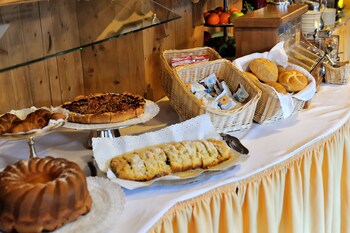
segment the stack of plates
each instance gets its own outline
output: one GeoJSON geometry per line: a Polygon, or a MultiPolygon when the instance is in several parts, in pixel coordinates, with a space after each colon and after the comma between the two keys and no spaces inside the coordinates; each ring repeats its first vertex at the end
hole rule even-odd
{"type": "Polygon", "coordinates": [[[318,29],[320,24],[320,19],[321,15],[319,11],[314,11],[308,10],[302,17],[302,30],[304,34],[309,34],[314,32],[316,28],[317,29],[318,29]]]}

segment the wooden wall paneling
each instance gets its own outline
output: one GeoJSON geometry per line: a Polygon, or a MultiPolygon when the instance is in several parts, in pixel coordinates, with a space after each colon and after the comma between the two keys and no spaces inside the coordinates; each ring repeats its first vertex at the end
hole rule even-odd
{"type": "Polygon", "coordinates": [[[3,72],[5,73],[0,73],[0,114],[10,111],[15,106],[16,106],[14,90],[13,91],[12,79],[11,74],[8,72],[3,72]]]}
{"type": "Polygon", "coordinates": [[[176,43],[176,48],[181,49],[194,47],[195,41],[193,37],[193,27],[194,29],[192,22],[193,22],[192,13],[192,2],[190,1],[181,1],[177,6],[175,11],[183,17],[177,20],[176,19],[175,30],[172,32],[176,35],[175,39],[176,43]]]}
{"type": "Polygon", "coordinates": [[[115,77],[118,71],[115,65],[115,51],[114,44],[111,40],[103,43],[94,45],[88,48],[83,50],[83,59],[84,75],[85,91],[86,93],[107,92],[116,92],[117,85],[115,81],[115,77]]]}
{"type": "MultiPolygon", "coordinates": [[[[44,1],[39,4],[40,10],[41,19],[42,35],[42,39],[43,53],[46,55],[58,52],[54,43],[53,42],[54,38],[53,27],[52,29],[53,23],[53,19],[51,10],[51,6],[49,1],[44,1]]],[[[61,88],[58,70],[57,60],[56,56],[41,62],[44,66],[46,70],[46,74],[49,82],[50,100],[52,106],[57,106],[63,103],[62,99],[61,88]]]]}
{"type": "MultiPolygon", "coordinates": [[[[0,114],[4,113],[12,109],[13,106],[15,106],[15,98],[14,94],[12,81],[12,77],[10,72],[2,72],[4,73],[0,73],[0,114]]],[[[8,52],[6,38],[4,35],[0,40],[0,60],[1,66],[8,66],[9,62],[8,52]]],[[[2,18],[1,16],[0,18],[0,23],[1,25],[5,24],[5,23],[2,18]]],[[[2,12],[0,12],[0,14],[2,17],[2,12]]]]}
{"type": "MultiPolygon", "coordinates": [[[[19,5],[20,12],[29,12],[21,15],[21,21],[23,29],[22,31],[24,40],[23,41],[23,46],[25,57],[31,58],[33,57],[35,58],[42,57],[45,55],[42,38],[43,39],[41,27],[41,23],[38,19],[40,18],[39,7],[39,3],[34,3],[30,4],[23,4],[19,5]]],[[[29,84],[28,88],[30,89],[33,102],[33,105],[37,107],[47,106],[51,106],[51,101],[50,88],[49,86],[50,82],[47,75],[44,62],[38,62],[28,66],[28,78],[29,84]]]]}
{"type": "Polygon", "coordinates": [[[132,52],[129,47],[129,42],[131,34],[117,39],[113,41],[115,54],[114,64],[116,68],[117,71],[115,77],[116,88],[116,92],[131,91],[129,88],[130,84],[130,70],[128,58],[128,53],[132,52]]]}
{"type": "MultiPolygon", "coordinates": [[[[53,24],[52,38],[57,46],[56,49],[60,51],[70,48],[79,47],[80,42],[79,39],[79,31],[77,21],[76,8],[75,1],[65,0],[60,1],[51,1],[52,22],[53,24]]],[[[85,94],[84,89],[83,71],[80,50],[75,50],[77,51],[58,56],[57,59],[59,78],[63,102],[69,101],[76,97],[76,96],[85,94]]]]}
{"type": "MultiPolygon", "coordinates": [[[[3,22],[10,24],[6,32],[3,37],[5,41],[9,64],[16,64],[21,61],[25,58],[25,52],[23,32],[22,22],[20,21],[21,15],[18,6],[8,6],[3,8],[1,13],[3,22]]],[[[14,70],[1,73],[5,76],[11,78],[10,82],[12,87],[7,86],[6,90],[4,90],[5,95],[10,97],[1,101],[4,101],[3,105],[2,105],[5,111],[27,107],[33,105],[32,97],[30,87],[30,81],[28,75],[28,67],[22,67],[14,70]]]]}
{"type": "Polygon", "coordinates": [[[80,37],[80,43],[84,45],[92,42],[98,40],[99,36],[104,30],[110,22],[112,22],[115,16],[115,11],[117,11],[110,6],[110,0],[99,0],[97,1],[78,1],[77,4],[77,19],[79,29],[80,37]]]}
{"type": "Polygon", "coordinates": [[[207,8],[207,1],[209,0],[202,0],[195,3],[194,2],[192,12],[193,16],[193,25],[196,26],[200,26],[204,24],[205,23],[203,15],[207,8]]]}
{"type": "MultiPolygon", "coordinates": [[[[143,31],[143,35],[145,39],[143,41],[144,60],[145,76],[145,82],[146,88],[144,91],[145,95],[148,99],[157,100],[165,96],[160,79],[161,72],[160,67],[161,67],[160,60],[161,51],[164,49],[173,49],[175,45],[174,41],[175,37],[170,38],[169,39],[170,35],[174,35],[173,31],[174,25],[174,21],[159,25],[143,31]]],[[[173,1],[168,0],[164,0],[158,3],[172,10],[174,10],[176,3],[173,1]]],[[[157,14],[157,18],[167,18],[169,13],[165,12],[161,12],[157,14]]]]}
{"type": "MultiPolygon", "coordinates": [[[[98,44],[87,47],[82,50],[82,62],[84,81],[84,85],[85,93],[87,94],[99,92],[115,92],[115,85],[114,78],[116,70],[114,65],[115,55],[114,47],[112,42],[107,41],[103,43],[98,44]]],[[[115,17],[115,10],[109,6],[110,1],[106,1],[83,2],[77,2],[77,7],[80,9],[77,13],[78,23],[80,31],[80,39],[82,44],[87,44],[97,40],[104,29],[115,17]],[[90,5],[94,3],[94,7],[90,5]]]]}
{"type": "MultiPolygon", "coordinates": [[[[127,54],[125,62],[128,63],[129,70],[129,80],[130,78],[129,87],[129,91],[139,94],[144,95],[147,89],[145,69],[144,56],[143,40],[147,41],[149,38],[144,38],[142,30],[139,32],[133,33],[127,36],[129,38],[127,50],[123,53],[127,54]]],[[[127,78],[128,74],[124,77],[127,78]]],[[[147,98],[149,96],[144,96],[147,98]]]]}
{"type": "Polygon", "coordinates": [[[166,37],[166,33],[164,25],[160,25],[143,32],[145,40],[143,41],[144,59],[146,89],[144,90],[145,96],[149,99],[157,100],[163,97],[165,94],[161,85],[160,76],[160,69],[161,65],[160,62],[161,44],[162,38],[166,37]]]}

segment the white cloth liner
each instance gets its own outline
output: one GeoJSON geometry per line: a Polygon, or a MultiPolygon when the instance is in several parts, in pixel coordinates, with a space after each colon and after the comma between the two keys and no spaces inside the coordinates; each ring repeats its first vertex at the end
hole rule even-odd
{"type": "MultiPolygon", "coordinates": [[[[260,58],[266,58],[287,69],[294,69],[299,71],[306,75],[310,83],[302,90],[294,94],[293,93],[285,94],[278,93],[274,88],[272,88],[276,93],[280,101],[283,114],[283,117],[286,118],[292,114],[294,107],[292,96],[300,100],[306,101],[311,99],[315,95],[316,91],[316,82],[314,78],[308,71],[301,67],[293,64],[288,63],[288,57],[284,49],[284,42],[282,41],[275,45],[269,52],[259,53],[253,53],[236,59],[232,62],[236,67],[242,71],[249,71],[249,64],[253,59],[260,58]]],[[[261,83],[265,86],[266,84],[261,83]]]]}

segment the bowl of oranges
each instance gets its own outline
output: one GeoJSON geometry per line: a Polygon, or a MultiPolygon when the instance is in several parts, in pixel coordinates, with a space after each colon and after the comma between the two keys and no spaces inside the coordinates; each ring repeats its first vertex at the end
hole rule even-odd
{"type": "Polygon", "coordinates": [[[244,15],[239,8],[232,7],[227,10],[224,9],[224,7],[220,6],[212,10],[207,11],[203,14],[206,27],[207,26],[233,26],[233,25],[235,18],[239,17],[244,15]]]}

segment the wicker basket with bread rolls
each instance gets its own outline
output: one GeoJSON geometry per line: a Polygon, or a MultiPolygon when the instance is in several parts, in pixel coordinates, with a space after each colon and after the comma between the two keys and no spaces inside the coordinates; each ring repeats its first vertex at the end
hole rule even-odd
{"type": "MultiPolygon", "coordinates": [[[[303,108],[306,100],[302,98],[298,98],[298,93],[303,92],[309,84],[313,86],[313,77],[307,71],[302,68],[292,64],[288,64],[285,68],[273,61],[263,57],[259,57],[250,60],[247,65],[247,70],[243,71],[244,77],[250,80],[262,91],[262,95],[260,99],[254,116],[254,120],[259,123],[270,123],[295,114],[303,108]],[[284,102],[281,101],[290,99],[289,106],[283,106],[284,102]]],[[[311,95],[315,94],[313,88],[310,87],[311,95]]]]}

